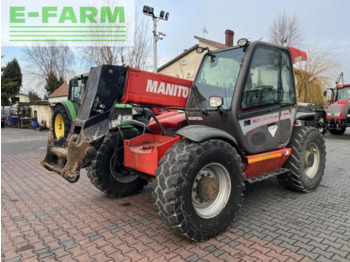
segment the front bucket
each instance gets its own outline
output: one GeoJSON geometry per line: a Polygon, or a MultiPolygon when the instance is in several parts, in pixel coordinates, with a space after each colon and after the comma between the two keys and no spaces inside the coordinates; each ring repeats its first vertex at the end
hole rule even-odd
{"type": "Polygon", "coordinates": [[[47,142],[47,152],[45,158],[41,161],[41,165],[50,171],[53,171],[65,178],[68,181],[73,183],[79,180],[80,174],[80,169],[84,167],[88,164],[95,158],[96,154],[96,149],[89,144],[84,142],[76,143],[76,136],[72,135],[69,139],[68,146],[65,138],[55,139],[53,138],[52,129],[49,132],[47,142]]]}

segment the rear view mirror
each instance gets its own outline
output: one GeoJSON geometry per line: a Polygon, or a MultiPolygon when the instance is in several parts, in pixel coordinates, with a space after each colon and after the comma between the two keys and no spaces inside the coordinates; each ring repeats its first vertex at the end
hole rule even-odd
{"type": "Polygon", "coordinates": [[[222,106],[223,104],[223,98],[221,97],[213,96],[209,98],[209,101],[210,107],[214,108],[218,108],[222,106]]]}

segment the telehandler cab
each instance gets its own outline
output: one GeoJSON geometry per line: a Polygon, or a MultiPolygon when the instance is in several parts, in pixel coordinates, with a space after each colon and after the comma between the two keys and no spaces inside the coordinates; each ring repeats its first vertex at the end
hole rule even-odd
{"type": "MultiPolygon", "coordinates": [[[[259,41],[251,43],[242,38],[235,47],[212,52],[207,50],[193,82],[169,76],[141,71],[133,68],[106,65],[92,68],[82,105],[67,138],[54,139],[49,132],[47,154],[41,164],[49,170],[54,171],[70,182],[77,182],[81,168],[87,167],[87,174],[93,184],[109,196],[122,197],[134,194],[141,190],[145,184],[155,179],[156,186],[152,195],[155,207],[158,213],[173,230],[189,239],[196,241],[204,241],[217,235],[226,229],[237,214],[243,199],[244,181],[253,182],[273,176],[284,186],[303,192],[309,192],[319,185],[324,172],[326,152],[323,137],[315,128],[295,125],[296,121],[306,115],[296,111],[296,91],[294,79],[293,62],[306,57],[305,53],[297,49],[278,46],[259,41]],[[151,106],[185,109],[185,113],[173,112],[154,117],[148,125],[135,120],[120,118],[114,106],[117,103],[141,106],[152,115],[151,106]]],[[[198,48],[197,52],[203,52],[207,48],[198,48]]]]}

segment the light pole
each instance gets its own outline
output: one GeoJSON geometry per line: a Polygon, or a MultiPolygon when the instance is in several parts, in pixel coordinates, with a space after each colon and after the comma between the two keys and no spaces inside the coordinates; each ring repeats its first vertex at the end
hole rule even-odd
{"type": "Polygon", "coordinates": [[[161,19],[167,21],[169,16],[169,12],[165,13],[166,12],[162,10],[160,13],[159,17],[156,17],[154,14],[154,9],[153,7],[145,6],[143,8],[143,13],[146,15],[152,16],[153,22],[153,72],[157,73],[157,41],[163,39],[162,37],[166,36],[165,34],[161,32],[157,32],[157,22],[161,19]]]}

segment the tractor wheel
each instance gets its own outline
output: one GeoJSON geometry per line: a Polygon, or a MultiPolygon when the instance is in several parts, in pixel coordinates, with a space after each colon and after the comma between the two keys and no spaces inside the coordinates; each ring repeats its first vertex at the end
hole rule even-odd
{"type": "Polygon", "coordinates": [[[346,128],[343,128],[339,130],[335,129],[329,129],[330,133],[336,135],[343,135],[345,132],[346,128]]]}
{"type": "Polygon", "coordinates": [[[203,241],[216,236],[227,228],[236,216],[243,200],[244,180],[243,168],[240,157],[232,146],[224,141],[213,139],[201,143],[197,143],[187,140],[182,140],[169,149],[161,161],[156,173],[156,186],[152,195],[155,207],[159,215],[165,220],[168,225],[178,233],[193,241],[203,241]]]}
{"type": "Polygon", "coordinates": [[[53,134],[54,138],[57,139],[62,137],[67,138],[68,135],[70,131],[71,126],[71,122],[67,111],[62,105],[57,105],[54,110],[52,118],[52,122],[53,134]]]}
{"type": "Polygon", "coordinates": [[[284,166],[290,170],[290,172],[280,175],[277,178],[282,185],[295,190],[305,192],[309,192],[314,189],[317,188],[321,181],[324,173],[326,157],[326,151],[324,139],[317,129],[303,126],[294,126],[292,136],[288,146],[292,149],[292,154],[288,159],[284,166]]]}
{"type": "MultiPolygon", "coordinates": [[[[137,172],[131,169],[124,167],[124,157],[123,138],[119,132],[114,132],[108,134],[105,138],[100,148],[97,153],[96,159],[92,162],[91,166],[87,168],[87,175],[94,186],[107,195],[111,197],[115,197],[119,198],[129,196],[138,193],[147,183],[147,181],[137,176],[137,172]]],[[[126,139],[130,139],[140,134],[136,131],[132,129],[123,129],[123,137],[126,139]]]]}

